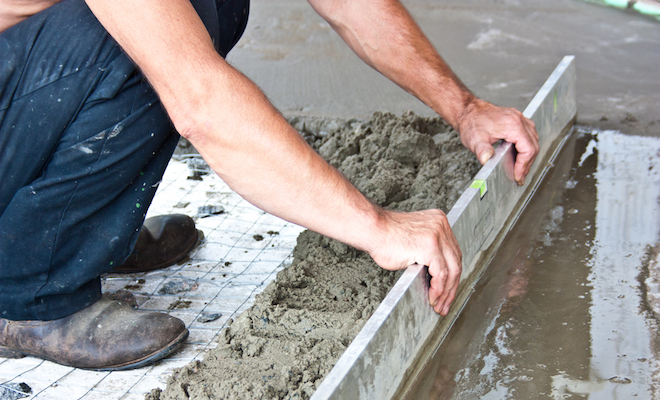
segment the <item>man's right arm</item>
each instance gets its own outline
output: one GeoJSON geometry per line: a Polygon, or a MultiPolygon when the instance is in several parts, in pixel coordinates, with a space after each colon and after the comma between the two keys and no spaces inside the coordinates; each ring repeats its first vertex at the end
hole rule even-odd
{"type": "Polygon", "coordinates": [[[428,265],[434,276],[429,300],[438,312],[447,313],[460,279],[461,255],[444,213],[438,210],[404,214],[386,211],[373,204],[360,193],[337,171],[316,154],[270,103],[261,91],[248,79],[228,64],[215,51],[207,32],[188,0],[86,0],[89,6],[102,24],[141,69],[157,92],[177,130],[191,142],[218,175],[240,195],[263,210],[368,252],[381,267],[392,270],[402,269],[413,263],[428,265]]]}

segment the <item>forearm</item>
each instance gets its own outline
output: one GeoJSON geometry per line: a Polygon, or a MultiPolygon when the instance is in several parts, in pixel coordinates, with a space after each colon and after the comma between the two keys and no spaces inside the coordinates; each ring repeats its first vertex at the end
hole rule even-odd
{"type": "Polygon", "coordinates": [[[221,119],[217,120],[211,110],[198,110],[198,116],[208,115],[208,120],[195,124],[197,131],[187,131],[186,135],[215,172],[231,187],[244,198],[263,210],[366,251],[377,235],[381,210],[370,202],[360,193],[335,169],[314,152],[302,138],[273,107],[255,85],[240,74],[231,78],[233,89],[230,96],[225,95],[226,91],[219,89],[209,94],[210,98],[205,104],[222,105],[214,107],[221,119]]]}
{"type": "Polygon", "coordinates": [[[319,14],[325,18],[343,39],[361,59],[426,104],[444,118],[449,123],[457,129],[461,117],[474,97],[447,65],[404,7],[396,0],[360,0],[348,1],[310,0],[311,4],[319,14]]]}
{"type": "Polygon", "coordinates": [[[312,5],[333,27],[346,42],[363,60],[432,108],[460,133],[463,144],[474,153],[483,165],[494,153],[493,144],[502,139],[515,144],[517,152],[514,175],[519,184],[523,184],[538,151],[538,137],[533,123],[524,117],[518,110],[499,107],[477,98],[467,89],[437,52],[407,11],[397,0],[308,0],[312,5]]]}

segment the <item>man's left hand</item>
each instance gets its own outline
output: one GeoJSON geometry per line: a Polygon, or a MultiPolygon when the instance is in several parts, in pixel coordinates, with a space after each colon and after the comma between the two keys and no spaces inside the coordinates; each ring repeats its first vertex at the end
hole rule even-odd
{"type": "Polygon", "coordinates": [[[534,122],[523,116],[521,112],[515,109],[499,107],[475,97],[466,108],[458,123],[458,128],[463,144],[476,155],[482,165],[491,158],[494,153],[493,144],[502,139],[513,144],[517,151],[514,169],[514,178],[519,185],[523,185],[526,177],[539,151],[539,139],[534,122]]]}

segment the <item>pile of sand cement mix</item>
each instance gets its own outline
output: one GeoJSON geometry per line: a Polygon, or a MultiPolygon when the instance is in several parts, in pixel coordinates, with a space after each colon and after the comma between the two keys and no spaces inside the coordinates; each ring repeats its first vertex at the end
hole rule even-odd
{"type": "MultiPolygon", "coordinates": [[[[203,361],[196,361],[174,372],[169,379],[165,390],[155,389],[146,397],[151,400],[217,399],[308,399],[395,283],[400,273],[381,270],[368,255],[336,241],[307,230],[299,237],[293,253],[294,259],[256,299],[254,305],[221,332],[218,347],[208,352],[203,361]]],[[[368,121],[305,117],[291,117],[290,122],[320,155],[337,168],[363,193],[375,202],[389,209],[407,211],[438,208],[448,212],[479,168],[476,158],[462,146],[458,134],[439,118],[422,118],[411,113],[398,117],[391,114],[375,113],[368,121]]]]}

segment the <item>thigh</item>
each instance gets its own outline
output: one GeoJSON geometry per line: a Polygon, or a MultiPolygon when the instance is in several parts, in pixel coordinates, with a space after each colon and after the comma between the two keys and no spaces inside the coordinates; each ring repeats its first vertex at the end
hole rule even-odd
{"type": "MultiPolygon", "coordinates": [[[[41,175],[54,150],[87,101],[91,93],[101,80],[111,82],[112,73],[104,69],[116,59],[123,57],[122,51],[99,24],[82,0],[65,0],[10,28],[0,34],[0,116],[0,179],[3,183],[0,187],[0,215],[18,189],[29,184],[41,175]]],[[[106,89],[108,96],[122,87],[127,79],[123,78],[106,89]]],[[[114,71],[115,77],[124,75],[127,71],[114,71]]]]}
{"type": "Polygon", "coordinates": [[[9,319],[55,319],[69,314],[100,298],[99,275],[117,265],[129,254],[149,203],[178,138],[154,92],[136,68],[97,21],[82,0],[66,0],[1,33],[0,45],[0,70],[0,219],[0,312],[9,319]]]}

